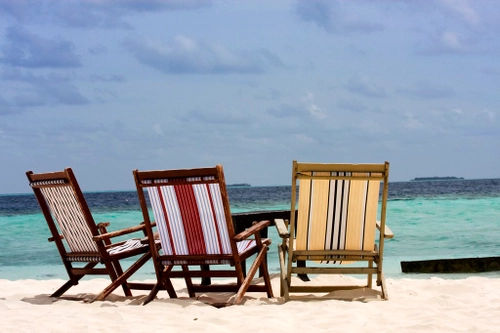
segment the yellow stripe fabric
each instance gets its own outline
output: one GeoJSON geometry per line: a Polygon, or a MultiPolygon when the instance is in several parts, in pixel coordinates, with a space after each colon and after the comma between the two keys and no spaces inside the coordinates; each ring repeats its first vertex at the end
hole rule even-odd
{"type": "Polygon", "coordinates": [[[370,251],[374,250],[376,227],[377,214],[379,197],[380,185],[380,181],[368,181],[369,184],[367,198],[366,209],[364,242],[363,247],[364,250],[370,251]]]}
{"type": "Polygon", "coordinates": [[[357,250],[361,249],[362,239],[364,228],[364,208],[366,197],[366,181],[351,181],[349,196],[348,213],[346,240],[345,250],[357,250]]]}
{"type": "Polygon", "coordinates": [[[329,197],[329,189],[330,181],[326,180],[314,180],[311,192],[311,197],[312,199],[310,211],[309,226],[309,243],[307,246],[309,250],[322,250],[325,246],[325,238],[327,226],[327,220],[329,197]]]}
{"type": "Polygon", "coordinates": [[[311,180],[304,179],[300,179],[299,184],[298,211],[297,221],[296,242],[296,250],[303,250],[307,249],[308,234],[309,226],[309,218],[310,206],[311,196],[310,198],[311,190],[311,180]]]}

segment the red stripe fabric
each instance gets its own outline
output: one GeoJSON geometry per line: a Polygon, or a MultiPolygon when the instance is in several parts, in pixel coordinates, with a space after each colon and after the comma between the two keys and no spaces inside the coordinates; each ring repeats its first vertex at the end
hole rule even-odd
{"type": "Polygon", "coordinates": [[[188,250],[190,254],[206,254],[206,250],[199,212],[193,188],[191,185],[174,185],[175,191],[179,205],[180,212],[184,227],[188,250]]]}

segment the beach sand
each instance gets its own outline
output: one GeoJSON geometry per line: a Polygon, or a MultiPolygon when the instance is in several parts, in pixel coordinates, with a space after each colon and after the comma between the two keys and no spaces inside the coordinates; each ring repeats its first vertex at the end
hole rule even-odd
{"type": "MultiPolygon", "coordinates": [[[[434,277],[425,279],[386,279],[390,299],[386,301],[377,300],[377,294],[370,291],[353,291],[328,295],[329,299],[322,295],[316,299],[296,298],[286,303],[281,298],[267,299],[264,294],[247,292],[242,305],[217,309],[199,300],[188,299],[183,280],[174,280],[174,285],[179,292],[179,299],[170,299],[165,291],[160,292],[157,299],[145,306],[141,305],[147,291],[134,291],[134,297],[124,297],[121,290],[117,290],[103,302],[86,303],[82,299],[96,294],[109,283],[107,279],[94,279],[83,281],[77,286],[69,290],[65,296],[77,298],[81,300],[52,299],[48,295],[65,282],[61,280],[0,280],[0,332],[208,332],[253,332],[260,330],[275,332],[357,332],[373,331],[380,332],[500,332],[500,278],[473,276],[454,280],[434,277]]],[[[279,281],[274,274],[272,280],[275,296],[279,296],[279,281]]],[[[227,299],[230,295],[207,295],[199,298],[205,300],[212,298],[227,299]]],[[[343,277],[342,281],[349,281],[352,277],[343,277]]],[[[320,283],[317,277],[311,283],[320,283]]]]}

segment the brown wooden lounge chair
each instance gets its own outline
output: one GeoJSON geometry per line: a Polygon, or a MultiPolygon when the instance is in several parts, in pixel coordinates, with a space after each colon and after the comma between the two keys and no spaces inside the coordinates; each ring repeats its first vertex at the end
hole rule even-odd
{"type": "Polygon", "coordinates": [[[273,297],[266,261],[266,254],[270,243],[270,239],[261,239],[259,231],[269,226],[270,221],[262,221],[235,236],[222,166],[218,165],[212,168],[156,171],[133,171],[140,202],[150,242],[153,242],[152,220],[150,216],[150,209],[153,213],[162,247],[161,252],[153,249],[152,254],[158,282],[144,303],[145,305],[154,298],[159,290],[167,290],[171,298],[177,298],[176,293],[171,283],[171,278],[184,278],[190,298],[197,293],[208,292],[236,292],[231,304],[239,304],[245,292],[266,292],[268,297],[273,297]],[[208,282],[211,277],[235,278],[233,284],[212,284],[208,282]],[[257,255],[246,276],[241,264],[252,255],[257,255]],[[259,267],[265,284],[250,284],[259,267]],[[202,278],[201,283],[194,283],[192,277],[202,278]],[[146,201],[145,191],[149,197],[146,201]],[[180,269],[173,270],[177,265],[180,269]]]}
{"type": "Polygon", "coordinates": [[[381,287],[381,298],[388,299],[382,268],[384,245],[384,239],[393,237],[392,233],[386,226],[386,207],[388,192],[389,163],[379,164],[329,164],[299,163],[293,160],[291,211],[290,220],[276,220],[276,225],[283,242],[278,247],[281,272],[281,295],[288,301],[291,292],[318,293],[365,287],[372,288],[372,275],[376,275],[376,284],[381,287]],[[292,274],[297,274],[306,281],[307,274],[360,274],[367,275],[366,285],[342,286],[309,286],[305,283],[292,284],[292,274]],[[382,182],[381,204],[378,216],[380,186],[382,182]],[[343,264],[359,262],[364,264],[348,267],[343,264]],[[378,244],[375,243],[377,227],[379,231],[378,244]]]}
{"type": "Polygon", "coordinates": [[[138,238],[112,243],[110,238],[141,231],[139,236],[144,238],[146,234],[144,224],[117,231],[107,232],[106,228],[110,223],[100,223],[96,225],[72,170],[68,168],[63,171],[58,172],[34,174],[31,170],[26,174],[45,218],[52,236],[48,240],[55,243],[70,279],[50,296],[59,298],[71,287],[78,284],[80,279],[85,275],[92,274],[108,275],[113,282],[93,300],[103,300],[112,292],[121,285],[126,296],[132,296],[131,289],[151,290],[153,284],[132,283],[126,281],[133,274],[151,258],[150,244],[138,238]],[[132,257],[142,255],[124,272],[120,264],[120,260],[132,257]]]}

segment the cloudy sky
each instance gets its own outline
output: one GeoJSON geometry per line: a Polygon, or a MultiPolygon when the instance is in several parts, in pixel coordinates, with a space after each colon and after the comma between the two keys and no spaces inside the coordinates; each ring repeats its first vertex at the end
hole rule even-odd
{"type": "Polygon", "coordinates": [[[500,8],[497,1],[430,0],[426,1],[243,0],[239,1],[181,0],[0,0],[0,193],[29,193],[25,172],[55,171],[71,166],[85,191],[133,189],[132,169],[186,168],[224,164],[227,183],[246,182],[256,185],[289,185],[292,160],[319,162],[391,162],[391,181],[405,181],[418,176],[460,176],[468,178],[500,178],[500,8]]]}

